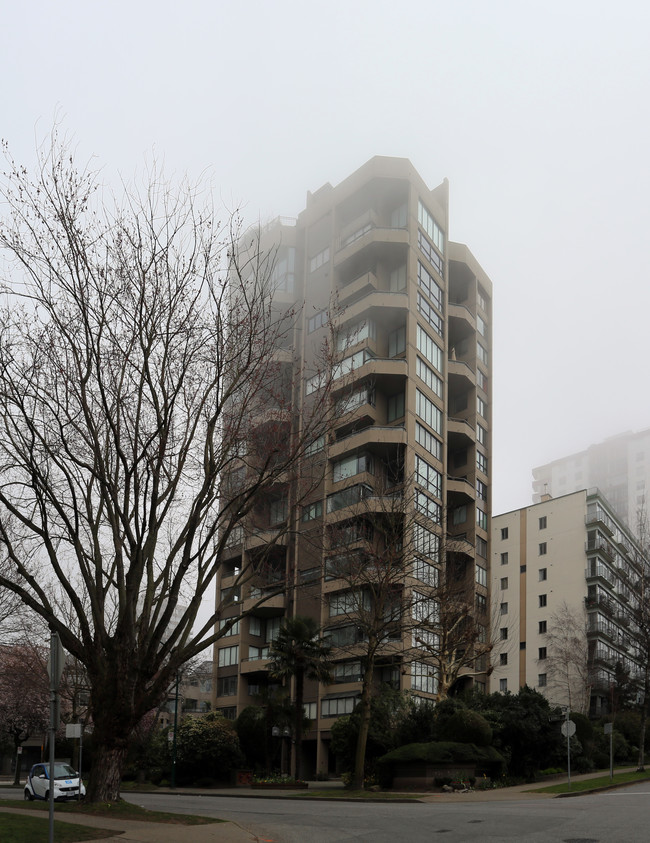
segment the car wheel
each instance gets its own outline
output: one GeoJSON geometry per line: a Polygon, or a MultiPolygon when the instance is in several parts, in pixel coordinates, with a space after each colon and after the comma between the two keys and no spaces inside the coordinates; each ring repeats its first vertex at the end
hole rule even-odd
{"type": "Polygon", "coordinates": [[[27,801],[33,801],[34,797],[32,793],[26,788],[24,791],[24,800],[27,801]]]}

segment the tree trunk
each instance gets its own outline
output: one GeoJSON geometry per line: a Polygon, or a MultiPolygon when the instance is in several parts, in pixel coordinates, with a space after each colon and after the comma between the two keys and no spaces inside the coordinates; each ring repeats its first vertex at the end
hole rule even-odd
{"type": "Polygon", "coordinates": [[[353,790],[364,790],[365,768],[365,756],[371,716],[371,692],[374,670],[374,656],[369,658],[363,679],[361,699],[359,704],[360,718],[360,725],[355,754],[355,761],[353,777],[351,784],[353,790]]]}
{"type": "Polygon", "coordinates": [[[304,674],[302,670],[297,670],[295,676],[296,690],[295,707],[296,705],[295,718],[295,768],[294,776],[297,781],[301,778],[302,757],[302,734],[304,715],[303,709],[304,687],[304,674]]]}
{"type": "Polygon", "coordinates": [[[91,802],[111,803],[119,800],[122,772],[127,752],[127,746],[107,745],[101,743],[93,747],[93,758],[90,782],[87,794],[87,800],[91,802]]]}

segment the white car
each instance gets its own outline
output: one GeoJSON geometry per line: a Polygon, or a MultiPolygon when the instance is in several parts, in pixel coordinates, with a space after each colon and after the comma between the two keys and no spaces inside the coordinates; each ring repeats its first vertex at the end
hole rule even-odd
{"type": "MultiPolygon", "coordinates": [[[[55,761],[53,782],[54,792],[54,799],[60,801],[79,798],[79,790],[81,787],[81,796],[85,797],[86,791],[78,773],[68,764],[55,761]]],[[[24,791],[24,799],[30,801],[35,799],[42,800],[49,800],[50,787],[49,764],[41,763],[33,765],[27,778],[24,791]]]]}

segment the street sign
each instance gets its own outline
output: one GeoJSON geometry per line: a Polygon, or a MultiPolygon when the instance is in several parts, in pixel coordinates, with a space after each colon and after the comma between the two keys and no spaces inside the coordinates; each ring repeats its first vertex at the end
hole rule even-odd
{"type": "Polygon", "coordinates": [[[575,734],[576,730],[576,725],[574,721],[569,720],[563,722],[561,728],[563,736],[567,737],[571,737],[575,734]]]}
{"type": "Polygon", "coordinates": [[[55,690],[58,689],[65,662],[65,657],[64,650],[57,633],[53,633],[51,637],[50,648],[50,654],[48,659],[47,668],[51,689],[55,690]]]}
{"type": "Polygon", "coordinates": [[[82,734],[82,724],[67,723],[66,726],[66,738],[81,738],[82,734]]]}
{"type": "Polygon", "coordinates": [[[604,726],[604,734],[612,734],[613,732],[613,723],[606,723],[604,726]]]}

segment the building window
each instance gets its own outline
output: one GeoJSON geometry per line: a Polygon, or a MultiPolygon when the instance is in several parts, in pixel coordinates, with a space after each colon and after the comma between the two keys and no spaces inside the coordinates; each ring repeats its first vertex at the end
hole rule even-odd
{"type": "Polygon", "coordinates": [[[434,668],[426,663],[418,662],[411,663],[411,689],[432,694],[436,692],[437,683],[434,674],[434,668]]]}
{"type": "Polygon", "coordinates": [[[547,527],[547,516],[543,516],[539,518],[539,528],[540,530],[548,528],[547,527]]]}
{"type": "Polygon", "coordinates": [[[547,568],[540,568],[539,571],[539,581],[546,581],[547,579],[547,568]]]}
{"type": "Polygon", "coordinates": [[[308,323],[308,333],[311,333],[327,324],[328,314],[326,310],[322,310],[309,318],[308,323]]]}
{"type": "Polygon", "coordinates": [[[541,634],[546,634],[547,632],[547,622],[548,621],[544,620],[543,621],[539,621],[538,626],[538,633],[541,634]]]}
{"type": "Polygon", "coordinates": [[[369,319],[365,319],[360,321],[352,323],[339,330],[337,334],[337,349],[340,353],[364,340],[376,338],[376,326],[373,320],[369,319]]]}
{"type": "Polygon", "coordinates": [[[423,254],[442,278],[444,274],[444,267],[443,260],[439,254],[435,250],[431,244],[420,230],[418,230],[418,245],[423,254]]]}
{"type": "MultiPolygon", "coordinates": [[[[240,631],[240,621],[236,620],[232,626],[223,633],[223,637],[238,635],[240,631]]],[[[221,630],[225,629],[228,624],[232,623],[233,619],[231,617],[226,619],[221,619],[219,622],[219,629],[221,630]]]]}
{"type": "Polygon", "coordinates": [[[487,599],[485,595],[480,594],[476,594],[475,600],[476,604],[476,608],[478,612],[485,612],[487,609],[487,599]]]}
{"type": "Polygon", "coordinates": [[[337,717],[347,714],[351,714],[356,704],[356,697],[348,696],[335,698],[325,699],[321,701],[321,718],[337,717]]]}
{"type": "Polygon", "coordinates": [[[329,262],[330,254],[329,247],[326,248],[310,259],[310,272],[313,272],[318,269],[326,263],[329,262]]]}
{"type": "Polygon", "coordinates": [[[547,543],[545,542],[541,542],[543,543],[539,543],[539,555],[546,555],[547,551],[547,543]]]}
{"type": "Polygon", "coordinates": [[[501,539],[504,540],[508,539],[508,527],[506,527],[501,529],[501,539]]]}
{"type": "Polygon", "coordinates": [[[238,677],[236,676],[223,677],[219,677],[217,681],[217,696],[221,697],[224,696],[232,696],[237,694],[238,677]]]}
{"type": "Polygon", "coordinates": [[[405,289],[407,285],[406,274],[406,265],[404,264],[392,270],[390,276],[389,288],[391,292],[399,292],[405,289]]]}
{"type": "Polygon", "coordinates": [[[388,354],[390,358],[394,357],[406,351],[406,328],[404,325],[389,333],[388,338],[388,347],[389,349],[388,354]]]}
{"type": "Polygon", "coordinates": [[[365,484],[356,484],[328,496],[327,501],[327,512],[331,513],[339,510],[359,503],[372,495],[372,491],[371,487],[365,484]]]}
{"type": "Polygon", "coordinates": [[[476,550],[477,556],[482,558],[487,559],[487,541],[478,535],[476,538],[476,550]]]}
{"type": "Polygon", "coordinates": [[[500,665],[503,666],[507,666],[508,662],[508,655],[507,653],[504,653],[500,654],[500,665]]]}
{"type": "Polygon", "coordinates": [[[352,682],[358,682],[362,680],[363,676],[363,671],[360,661],[354,661],[350,662],[346,662],[335,665],[333,672],[334,683],[337,684],[352,682]]]}
{"type": "Polygon", "coordinates": [[[478,470],[487,475],[488,471],[488,461],[486,456],[477,450],[476,457],[476,462],[478,470]]]}
{"type": "Polygon", "coordinates": [[[505,565],[508,564],[508,552],[504,552],[500,554],[500,557],[501,565],[505,565]]]}
{"type": "Polygon", "coordinates": [[[418,283],[420,287],[437,307],[442,311],[443,301],[443,295],[442,290],[434,279],[426,269],[422,263],[418,260],[418,283]]]}
{"type": "Polygon", "coordinates": [[[439,580],[439,571],[435,566],[416,556],[414,561],[413,570],[413,576],[422,582],[432,587],[437,587],[439,580]]]}
{"type": "Polygon", "coordinates": [[[488,351],[481,343],[477,341],[477,357],[484,365],[488,366],[488,351]]]}
{"type": "Polygon", "coordinates": [[[477,564],[476,569],[476,573],[475,577],[476,579],[476,583],[487,588],[487,570],[477,564]]]}
{"type": "Polygon", "coordinates": [[[520,650],[520,651],[526,649],[526,643],[525,641],[521,641],[519,646],[520,650]]]}
{"type": "Polygon", "coordinates": [[[416,374],[438,397],[442,397],[443,393],[443,382],[427,364],[418,356],[416,359],[416,374]]]}
{"type": "Polygon", "coordinates": [[[416,453],[415,460],[415,482],[439,498],[441,495],[441,474],[418,455],[416,453]]]}
{"type": "Polygon", "coordinates": [[[482,426],[481,424],[477,424],[477,438],[479,443],[485,446],[487,443],[487,429],[482,426]]]}
{"type": "MultiPolygon", "coordinates": [[[[476,372],[477,380],[477,384],[480,389],[487,393],[488,389],[488,378],[486,374],[479,368],[478,368],[476,372]]],[[[484,418],[487,418],[486,414],[484,418]]]]}
{"type": "Polygon", "coordinates": [[[539,660],[543,660],[547,658],[547,648],[545,647],[540,647],[538,653],[538,658],[539,660]]]}
{"type": "Polygon", "coordinates": [[[322,501],[318,501],[311,504],[307,505],[303,507],[302,516],[302,521],[304,522],[316,519],[322,517],[322,501]]]}
{"type": "Polygon", "coordinates": [[[321,373],[317,373],[316,375],[312,376],[305,381],[305,392],[307,396],[319,390],[324,384],[324,375],[321,373]]]}
{"type": "Polygon", "coordinates": [[[476,521],[477,525],[484,530],[487,530],[488,519],[487,518],[487,513],[477,507],[476,514],[476,521]]]}
{"type": "Polygon", "coordinates": [[[416,389],[416,414],[436,433],[440,434],[442,429],[442,414],[440,409],[418,389],[416,389]]]}
{"type": "Polygon", "coordinates": [[[477,395],[477,411],[479,415],[486,419],[487,419],[487,404],[481,397],[477,395]]]}
{"type": "MultiPolygon", "coordinates": [[[[415,434],[416,442],[422,446],[426,451],[438,459],[442,461],[442,443],[423,425],[416,421],[415,430],[415,434]]],[[[389,400],[389,412],[390,410],[390,398],[389,400]]]]}
{"type": "Polygon", "coordinates": [[[418,489],[415,490],[415,506],[416,510],[437,523],[441,523],[441,506],[418,489]]]}
{"type": "Polygon", "coordinates": [[[477,291],[477,303],[487,315],[488,311],[488,299],[487,295],[479,284],[477,291]]]}
{"type": "Polygon", "coordinates": [[[508,638],[508,628],[506,627],[502,627],[504,628],[500,628],[500,640],[507,640],[508,638]]]}
{"type": "Polygon", "coordinates": [[[442,373],[442,350],[418,323],[416,334],[416,342],[418,351],[422,353],[425,358],[438,372],[442,373]]]}
{"type": "Polygon", "coordinates": [[[444,233],[424,204],[419,199],[418,204],[418,223],[439,251],[444,255],[444,233]]]}
{"type": "Polygon", "coordinates": [[[501,590],[507,590],[508,588],[508,577],[502,577],[500,581],[501,590]]]}
{"type": "Polygon", "coordinates": [[[413,524],[413,545],[416,552],[434,560],[438,560],[439,546],[439,538],[436,534],[429,530],[419,523],[413,524]]]}
{"type": "Polygon", "coordinates": [[[499,689],[501,693],[503,693],[507,692],[507,679],[503,678],[501,678],[499,684],[499,689]]]}
{"type": "Polygon", "coordinates": [[[467,509],[466,505],[464,505],[455,508],[452,512],[452,524],[455,526],[465,523],[467,519],[467,509]]]}
{"type": "Polygon", "coordinates": [[[546,673],[542,673],[544,674],[538,674],[538,687],[543,687],[547,685],[547,677],[546,673]]]}
{"type": "Polygon", "coordinates": [[[503,601],[500,605],[500,614],[505,616],[508,612],[508,603],[503,601]]]}
{"type": "Polygon", "coordinates": [[[437,312],[434,308],[420,292],[417,293],[417,307],[418,311],[428,323],[436,332],[441,338],[444,334],[444,325],[442,317],[437,312]]]}
{"type": "Polygon", "coordinates": [[[239,648],[236,644],[235,646],[220,648],[218,651],[218,667],[225,667],[238,664],[238,652],[239,648]]]}
{"type": "Polygon", "coordinates": [[[312,702],[303,704],[304,717],[311,721],[316,720],[317,714],[317,702],[312,702]]]}
{"type": "Polygon", "coordinates": [[[348,479],[361,473],[367,473],[372,474],[374,469],[372,457],[367,454],[358,454],[333,463],[333,482],[337,482],[348,479]]]}
{"type": "Polygon", "coordinates": [[[387,421],[390,423],[400,418],[403,418],[405,414],[405,394],[402,392],[389,397],[387,408],[387,421]]]}
{"type": "Polygon", "coordinates": [[[539,596],[539,608],[543,608],[547,606],[547,596],[546,594],[542,594],[540,595],[539,596]]]}
{"type": "Polygon", "coordinates": [[[477,313],[476,319],[477,329],[479,333],[485,338],[487,334],[487,324],[483,318],[477,313]]]}
{"type": "Polygon", "coordinates": [[[480,500],[487,501],[488,492],[488,488],[486,484],[482,481],[478,479],[476,481],[476,488],[477,496],[480,500]]]}
{"type": "Polygon", "coordinates": [[[313,440],[310,444],[306,446],[305,451],[305,456],[311,456],[323,450],[325,446],[325,436],[321,434],[317,439],[313,440]]]}

